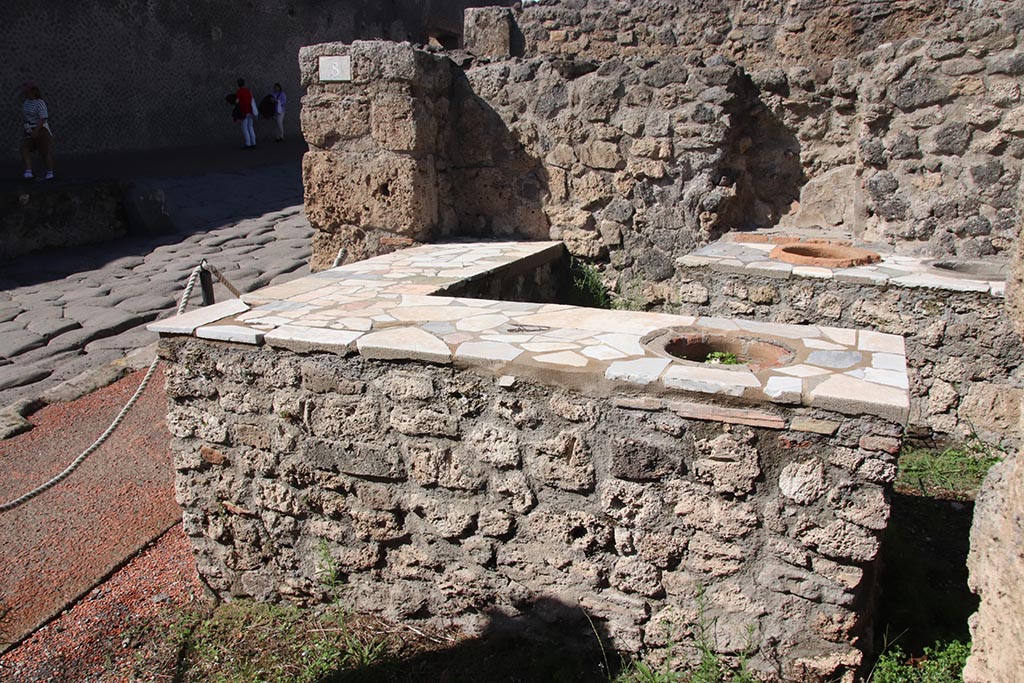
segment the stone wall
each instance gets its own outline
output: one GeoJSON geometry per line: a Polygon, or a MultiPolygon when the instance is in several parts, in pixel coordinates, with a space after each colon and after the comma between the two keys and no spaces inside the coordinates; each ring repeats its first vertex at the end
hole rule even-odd
{"type": "MultiPolygon", "coordinates": [[[[298,134],[299,72],[294,59],[300,46],[326,40],[373,38],[422,41],[437,29],[459,32],[462,9],[475,3],[464,0],[400,0],[384,3],[367,0],[340,3],[323,0],[261,0],[240,5],[213,0],[125,0],[121,2],[63,2],[54,7],[31,0],[6,0],[0,4],[0,25],[4,25],[6,38],[0,46],[0,91],[8,95],[8,106],[25,80],[37,80],[50,109],[58,155],[82,152],[191,146],[233,141],[238,133],[223,95],[234,90],[237,77],[246,77],[257,99],[269,92],[274,82],[281,82],[291,101],[285,124],[290,134],[298,134]]],[[[11,151],[20,138],[20,120],[12,106],[0,118],[0,137],[11,151]]],[[[257,132],[269,139],[271,125],[257,132]]]]}
{"type": "Polygon", "coordinates": [[[324,572],[333,567],[345,584],[338,597],[351,610],[481,630],[494,618],[529,629],[532,622],[557,623],[588,638],[587,612],[620,650],[665,656],[672,642],[689,639],[703,603],[704,618],[716,620],[714,647],[729,660],[753,642],[752,667],[766,680],[851,681],[868,644],[874,561],[889,512],[888,497],[901,428],[883,420],[794,407],[788,421],[643,395],[602,396],[454,367],[235,346],[179,337],[162,339],[160,354],[168,362],[169,424],[177,468],[176,491],[203,578],[218,595],[304,603],[331,598],[324,572]]]}
{"type": "Polygon", "coordinates": [[[587,2],[545,2],[524,8],[517,18],[528,52],[610,61],[634,54],[661,59],[680,54],[707,57],[717,53],[745,68],[761,91],[766,107],[794,137],[808,184],[801,190],[799,206],[782,221],[797,225],[847,225],[857,236],[939,254],[984,255],[1007,251],[1015,237],[1016,211],[1012,200],[1024,151],[1020,89],[1024,65],[1017,38],[1024,16],[1017,3],[1001,1],[970,4],[946,0],[911,2],[879,0],[844,3],[794,2],[783,7],[748,1],[662,3],[591,0],[587,2]]]}
{"type": "Polygon", "coordinates": [[[721,272],[707,267],[686,267],[672,283],[678,298],[668,302],[682,313],[876,330],[905,337],[911,397],[910,432],[922,435],[933,433],[961,440],[976,435],[989,442],[1015,447],[1020,443],[1019,406],[1024,390],[1024,348],[1003,311],[1004,300],[985,292],[954,291],[924,287],[880,286],[806,277],[783,279],[770,276],[721,272]]]}
{"type": "Polygon", "coordinates": [[[638,59],[597,64],[545,58],[460,70],[449,59],[405,45],[360,41],[353,44],[325,44],[304,49],[300,59],[307,92],[303,109],[304,134],[312,148],[305,161],[307,211],[315,228],[313,269],[327,267],[342,247],[351,261],[413,243],[462,236],[562,239],[573,254],[593,260],[611,257],[615,265],[635,268],[645,280],[663,280],[673,272],[672,259],[735,225],[777,219],[799,187],[800,168],[794,156],[765,151],[785,135],[770,115],[750,114],[758,105],[757,91],[740,70],[722,61],[692,65],[679,60],[657,63],[638,59]],[[317,83],[317,56],[350,55],[354,71],[352,83],[317,83]],[[758,164],[770,158],[782,175],[770,176],[758,164]],[[383,177],[399,179],[398,190],[381,191],[383,177]]]}
{"type": "Polygon", "coordinates": [[[881,0],[839,4],[791,3],[782,10],[756,2],[620,2],[592,0],[585,2],[543,2],[516,9],[510,36],[506,10],[471,13],[472,43],[483,55],[454,54],[449,137],[437,174],[445,233],[540,235],[564,239],[575,254],[607,265],[607,280],[662,284],[672,277],[674,257],[725,232],[769,225],[839,227],[859,239],[894,245],[899,252],[970,257],[1006,256],[1016,236],[1015,194],[1024,148],[1024,110],[1020,98],[1024,62],[1016,37],[1024,17],[1014,3],[894,2],[881,0]]]}

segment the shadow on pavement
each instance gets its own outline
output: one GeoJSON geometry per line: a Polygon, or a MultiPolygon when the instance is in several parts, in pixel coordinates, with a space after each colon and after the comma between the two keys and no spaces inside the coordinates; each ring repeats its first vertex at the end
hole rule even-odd
{"type": "MultiPolygon", "coordinates": [[[[118,176],[134,186],[134,192],[160,193],[167,213],[175,231],[154,235],[131,233],[120,239],[88,245],[51,249],[20,256],[4,264],[0,277],[0,290],[35,285],[64,278],[74,273],[96,269],[124,257],[143,257],[161,246],[181,243],[193,234],[203,233],[247,219],[261,216],[302,203],[301,158],[306,146],[300,142],[279,145],[263,157],[261,148],[254,152],[230,149],[211,159],[210,150],[189,157],[190,150],[177,150],[146,165],[136,157],[119,168],[118,176]],[[183,173],[187,175],[154,175],[154,173],[183,173]]],[[[102,160],[107,169],[119,162],[102,160]]],[[[8,181],[0,184],[0,192],[8,185],[19,185],[8,181]]],[[[85,175],[64,182],[80,182],[85,175]]],[[[93,175],[97,181],[102,176],[96,171],[93,175]]],[[[90,163],[100,164],[101,160],[93,158],[90,163]]]]}

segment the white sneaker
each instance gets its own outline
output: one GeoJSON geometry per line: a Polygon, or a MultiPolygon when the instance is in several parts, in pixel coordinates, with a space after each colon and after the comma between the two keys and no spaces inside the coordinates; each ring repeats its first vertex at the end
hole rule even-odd
{"type": "Polygon", "coordinates": [[[44,177],[44,180],[52,180],[54,177],[54,173],[51,171],[47,171],[44,177]]]}
{"type": "Polygon", "coordinates": [[[33,179],[34,177],[32,170],[25,170],[23,174],[23,178],[26,179],[33,179]]]}

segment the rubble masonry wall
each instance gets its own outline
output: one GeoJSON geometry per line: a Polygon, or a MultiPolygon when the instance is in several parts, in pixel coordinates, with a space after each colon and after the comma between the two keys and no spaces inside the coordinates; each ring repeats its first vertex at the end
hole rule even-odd
{"type": "Polygon", "coordinates": [[[766,408],[736,410],[723,421],[720,408],[645,395],[604,396],[430,363],[378,361],[320,353],[305,354],[165,337],[159,351],[168,364],[169,428],[174,438],[177,494],[203,579],[221,596],[311,602],[334,598],[324,577],[329,567],[345,582],[337,596],[350,610],[481,631],[499,622],[521,628],[547,621],[591,638],[584,610],[622,651],[649,649],[655,659],[692,634],[700,612],[716,622],[715,647],[729,659],[755,642],[752,666],[767,680],[852,680],[866,643],[879,538],[887,522],[900,426],[877,418],[844,416],[822,410],[766,408]]]}

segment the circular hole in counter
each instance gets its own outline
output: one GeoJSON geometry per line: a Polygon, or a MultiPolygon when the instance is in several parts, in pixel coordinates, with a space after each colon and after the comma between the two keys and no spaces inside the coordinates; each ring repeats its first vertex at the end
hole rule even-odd
{"type": "Polygon", "coordinates": [[[957,275],[970,278],[1002,281],[1006,279],[1008,271],[1008,264],[1004,262],[973,260],[944,260],[940,261],[934,261],[929,264],[931,268],[940,271],[945,275],[957,275]]]}
{"type": "Polygon", "coordinates": [[[642,340],[643,346],[660,355],[689,362],[715,365],[723,368],[740,367],[756,372],[789,364],[795,356],[794,350],[776,342],[757,337],[734,334],[718,334],[687,330],[669,329],[651,333],[642,340]]]}
{"type": "Polygon", "coordinates": [[[873,263],[880,261],[882,257],[877,253],[855,247],[822,241],[802,243],[784,244],[775,247],[770,254],[770,258],[797,265],[815,266],[829,268],[845,268],[873,263]]]}

